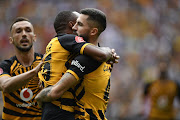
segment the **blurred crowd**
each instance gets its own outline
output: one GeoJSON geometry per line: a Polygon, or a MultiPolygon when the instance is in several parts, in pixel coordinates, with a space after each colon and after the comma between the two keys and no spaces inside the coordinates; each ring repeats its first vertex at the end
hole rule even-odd
{"type": "MultiPolygon", "coordinates": [[[[128,119],[140,119],[143,106],[142,97],[144,84],[148,82],[156,80],[158,76],[158,69],[157,65],[160,59],[167,59],[169,63],[168,73],[171,80],[175,80],[180,82],[180,9],[180,0],[0,0],[0,61],[7,59],[13,55],[14,55],[12,45],[9,44],[9,29],[12,22],[17,16],[23,16],[29,18],[32,22],[35,28],[35,32],[37,35],[37,40],[35,44],[35,51],[43,54],[45,52],[45,48],[50,39],[55,36],[55,32],[53,28],[53,23],[56,15],[62,10],[71,10],[80,11],[81,9],[90,7],[99,9],[106,13],[107,17],[107,29],[102,34],[99,39],[101,46],[108,46],[115,49],[120,56],[119,63],[115,65],[112,73],[111,82],[110,99],[106,116],[111,120],[128,119]]],[[[176,118],[180,118],[178,114],[176,118]]],[[[177,107],[180,104],[176,104],[177,107]]]]}

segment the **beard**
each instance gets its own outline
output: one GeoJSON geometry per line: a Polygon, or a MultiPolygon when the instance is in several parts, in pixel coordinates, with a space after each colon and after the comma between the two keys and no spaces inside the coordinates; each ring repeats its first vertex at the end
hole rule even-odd
{"type": "Polygon", "coordinates": [[[25,48],[23,48],[19,46],[15,45],[17,49],[21,51],[22,52],[28,52],[32,47],[32,43],[29,47],[25,48]]]}
{"type": "Polygon", "coordinates": [[[81,37],[87,42],[89,42],[88,37],[88,35],[86,34],[82,35],[78,35],[81,37]]]}

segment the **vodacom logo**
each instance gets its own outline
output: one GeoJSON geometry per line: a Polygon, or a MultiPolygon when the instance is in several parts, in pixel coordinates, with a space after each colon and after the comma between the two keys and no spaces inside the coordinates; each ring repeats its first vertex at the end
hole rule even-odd
{"type": "Polygon", "coordinates": [[[30,89],[26,88],[25,88],[20,92],[20,96],[23,101],[28,101],[32,99],[33,95],[32,91],[30,89]]]}

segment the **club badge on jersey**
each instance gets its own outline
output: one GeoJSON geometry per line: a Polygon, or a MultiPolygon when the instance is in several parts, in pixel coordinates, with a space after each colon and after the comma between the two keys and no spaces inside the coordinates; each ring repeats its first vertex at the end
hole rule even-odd
{"type": "Polygon", "coordinates": [[[0,68],[0,75],[3,74],[3,70],[4,69],[0,68]]]}
{"type": "Polygon", "coordinates": [[[76,35],[75,40],[77,43],[85,42],[83,38],[78,36],[77,37],[76,35]]]}

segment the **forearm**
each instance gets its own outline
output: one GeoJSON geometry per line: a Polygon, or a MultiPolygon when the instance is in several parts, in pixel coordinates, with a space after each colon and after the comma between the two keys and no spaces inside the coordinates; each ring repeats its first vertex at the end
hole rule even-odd
{"type": "Polygon", "coordinates": [[[92,45],[87,45],[84,50],[84,54],[89,56],[96,60],[101,62],[105,62],[109,60],[112,56],[112,54],[111,49],[106,47],[105,49],[103,46],[103,50],[101,47],[97,47],[92,45]]]}
{"type": "Polygon", "coordinates": [[[33,70],[31,70],[25,73],[23,73],[19,75],[12,77],[5,77],[3,78],[2,76],[1,81],[2,81],[1,84],[1,88],[3,92],[7,92],[8,93],[16,90],[27,84],[27,81],[28,83],[30,79],[31,79],[36,75],[38,74],[33,70]]]}
{"type": "Polygon", "coordinates": [[[54,86],[50,86],[50,87],[45,88],[42,90],[41,90],[40,94],[39,92],[35,98],[37,101],[42,103],[45,102],[50,102],[56,99],[54,98],[52,98],[50,93],[53,87],[54,86]]]}
{"type": "Polygon", "coordinates": [[[35,99],[40,103],[46,102],[50,102],[55,100],[61,97],[64,93],[65,92],[74,84],[75,84],[77,80],[76,79],[74,76],[69,73],[65,73],[61,79],[54,85],[43,89],[36,97],[35,99]]]}

